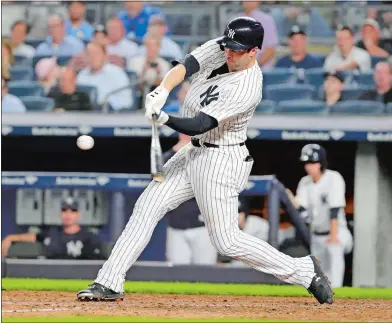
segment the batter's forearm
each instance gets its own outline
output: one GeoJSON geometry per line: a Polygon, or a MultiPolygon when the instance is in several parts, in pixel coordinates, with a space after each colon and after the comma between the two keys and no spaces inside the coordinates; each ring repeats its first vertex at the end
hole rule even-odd
{"type": "Polygon", "coordinates": [[[164,77],[160,85],[168,90],[169,92],[175,87],[182,82],[185,78],[186,73],[186,69],[184,65],[180,64],[178,64],[167,73],[164,77]]]}
{"type": "Polygon", "coordinates": [[[12,234],[7,237],[11,242],[29,242],[33,243],[36,242],[36,234],[34,233],[23,233],[21,234],[12,234]]]}
{"type": "Polygon", "coordinates": [[[187,135],[192,136],[204,133],[218,126],[218,121],[214,118],[206,114],[201,112],[196,117],[192,118],[183,118],[179,117],[169,116],[169,120],[167,121],[166,125],[175,130],[179,132],[187,135]]]}
{"type": "Polygon", "coordinates": [[[338,226],[339,224],[337,219],[333,219],[331,220],[330,229],[330,235],[331,239],[336,239],[338,234],[338,226]]]}

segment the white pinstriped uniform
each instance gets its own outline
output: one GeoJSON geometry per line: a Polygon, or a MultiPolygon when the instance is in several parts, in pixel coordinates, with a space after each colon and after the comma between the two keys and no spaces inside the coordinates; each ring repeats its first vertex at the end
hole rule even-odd
{"type": "Polygon", "coordinates": [[[285,282],[309,287],[314,276],[314,266],[310,257],[292,258],[280,252],[265,242],[244,233],[238,228],[238,195],[244,189],[254,161],[244,161],[249,154],[245,145],[238,145],[246,140],[246,133],[248,122],[261,98],[262,82],[262,74],[257,64],[247,70],[215,76],[207,80],[212,71],[225,64],[225,55],[215,40],[211,40],[191,53],[199,61],[200,69],[192,78],[192,82],[184,103],[184,115],[189,118],[201,111],[212,116],[218,120],[220,126],[201,135],[197,136],[201,141],[219,145],[219,148],[195,147],[190,144],[184,147],[165,164],[165,180],[162,184],[152,181],[137,201],[129,221],[114,248],[111,255],[100,271],[95,281],[117,292],[122,292],[126,273],[139,256],[149,241],[156,225],[165,214],[185,201],[195,197],[203,217],[212,242],[220,253],[245,262],[257,270],[274,275],[285,282]]]}

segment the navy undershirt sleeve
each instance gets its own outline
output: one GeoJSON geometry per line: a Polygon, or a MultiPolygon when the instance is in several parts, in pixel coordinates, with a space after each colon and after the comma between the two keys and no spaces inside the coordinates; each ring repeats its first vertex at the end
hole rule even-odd
{"type": "Polygon", "coordinates": [[[193,118],[183,118],[179,117],[169,116],[169,120],[167,121],[166,125],[175,130],[181,133],[191,136],[198,135],[206,132],[217,127],[219,122],[214,118],[202,112],[201,111],[198,115],[193,118]]]}

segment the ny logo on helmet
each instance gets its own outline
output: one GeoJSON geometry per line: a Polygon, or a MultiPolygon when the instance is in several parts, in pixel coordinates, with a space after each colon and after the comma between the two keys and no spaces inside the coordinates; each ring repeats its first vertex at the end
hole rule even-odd
{"type": "Polygon", "coordinates": [[[229,29],[228,33],[228,37],[232,39],[234,38],[235,32],[233,29],[229,29]]]}

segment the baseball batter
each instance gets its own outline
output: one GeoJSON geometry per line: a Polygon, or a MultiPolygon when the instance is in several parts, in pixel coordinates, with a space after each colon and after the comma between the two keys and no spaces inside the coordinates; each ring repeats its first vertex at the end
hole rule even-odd
{"type": "Polygon", "coordinates": [[[245,262],[257,270],[273,275],[285,282],[304,286],[321,303],[333,303],[333,292],[328,280],[314,256],[299,258],[293,258],[280,252],[265,242],[242,232],[238,225],[238,195],[245,187],[253,164],[253,160],[245,144],[248,123],[261,99],[262,91],[262,74],[255,58],[258,50],[263,46],[264,30],[261,24],[250,18],[240,17],[229,22],[225,29],[224,36],[207,42],[189,54],[180,62],[174,62],[175,67],[168,72],[159,86],[146,97],[146,117],[152,121],[153,115],[157,115],[157,124],[166,125],[179,132],[193,136],[191,142],[176,153],[164,166],[165,181],[161,183],[152,181],[137,201],[129,221],[107,260],[99,272],[95,281],[88,289],[80,291],[77,296],[81,300],[111,300],[124,298],[123,287],[126,273],[146,246],[159,220],[169,211],[191,198],[195,198],[202,214],[212,243],[219,253],[245,262]],[[169,116],[161,110],[171,90],[187,77],[192,77],[190,88],[184,102],[184,118],[169,116]]]}
{"type": "Polygon", "coordinates": [[[321,261],[321,265],[332,283],[332,287],[341,287],[343,284],[345,265],[344,254],[352,251],[353,245],[353,239],[347,225],[344,209],[346,205],[345,198],[345,183],[341,174],[336,171],[327,169],[327,164],[326,151],[322,146],[315,144],[310,144],[303,147],[301,152],[300,161],[304,163],[307,175],[300,180],[297,190],[296,197],[297,204],[301,212],[310,224],[311,236],[311,252],[321,261]]]}

